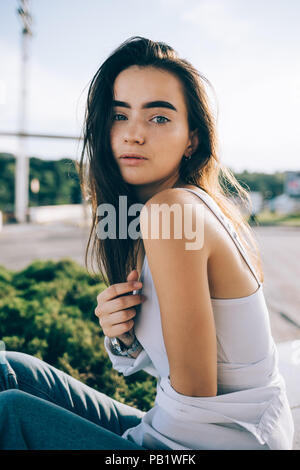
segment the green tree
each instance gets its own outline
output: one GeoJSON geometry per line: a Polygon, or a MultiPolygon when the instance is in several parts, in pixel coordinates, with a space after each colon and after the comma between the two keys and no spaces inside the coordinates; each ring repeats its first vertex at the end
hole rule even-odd
{"type": "Polygon", "coordinates": [[[15,179],[15,158],[10,154],[6,154],[2,153],[0,156],[0,210],[7,212],[14,212],[14,201],[15,179]]]}
{"type": "Polygon", "coordinates": [[[262,193],[264,199],[270,199],[283,193],[284,189],[285,174],[281,172],[277,172],[273,174],[258,173],[256,172],[250,173],[247,171],[243,171],[245,172],[235,174],[235,176],[241,185],[247,190],[253,191],[257,191],[262,193]]]}

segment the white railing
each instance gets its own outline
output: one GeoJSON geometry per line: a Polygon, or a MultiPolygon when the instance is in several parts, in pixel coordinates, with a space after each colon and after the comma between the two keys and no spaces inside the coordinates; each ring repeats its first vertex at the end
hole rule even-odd
{"type": "Polygon", "coordinates": [[[45,206],[31,207],[28,209],[29,217],[30,222],[35,223],[40,223],[57,222],[62,221],[77,224],[84,224],[86,221],[88,224],[91,219],[91,205],[75,204],[67,204],[65,205],[57,205],[45,206]]]}

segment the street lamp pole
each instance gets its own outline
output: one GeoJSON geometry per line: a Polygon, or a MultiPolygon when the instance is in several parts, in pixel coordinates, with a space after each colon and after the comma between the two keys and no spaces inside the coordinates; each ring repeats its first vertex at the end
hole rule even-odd
{"type": "MultiPolygon", "coordinates": [[[[22,23],[21,48],[22,52],[21,69],[21,92],[20,101],[19,132],[24,134],[26,129],[27,93],[28,56],[29,41],[32,34],[31,28],[32,18],[29,12],[29,0],[20,0],[20,5],[17,11],[21,19],[22,23]]],[[[26,153],[26,138],[22,134],[19,138],[19,148],[16,160],[15,183],[15,217],[18,222],[25,222],[28,204],[28,196],[29,186],[28,182],[29,178],[29,159],[26,153]]]]}

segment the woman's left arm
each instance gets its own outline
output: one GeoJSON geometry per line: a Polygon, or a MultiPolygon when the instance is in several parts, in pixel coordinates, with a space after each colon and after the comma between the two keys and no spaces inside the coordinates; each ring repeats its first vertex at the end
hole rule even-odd
{"type": "Polygon", "coordinates": [[[210,229],[205,220],[204,204],[200,199],[198,204],[190,193],[175,190],[171,188],[160,192],[147,201],[140,214],[140,226],[147,258],[158,297],[161,315],[162,328],[170,369],[170,382],[172,386],[178,393],[189,396],[217,396],[217,356],[216,333],[208,280],[207,264],[211,248],[210,229]],[[170,236],[163,235],[163,225],[169,219],[170,226],[170,236]],[[174,203],[176,207],[176,216],[168,217],[168,211],[174,203]],[[165,204],[164,213],[166,217],[157,216],[159,207],[164,208],[160,204],[165,204]],[[191,230],[195,230],[196,240],[191,240],[191,230]],[[152,236],[157,229],[157,238],[152,236]]]}

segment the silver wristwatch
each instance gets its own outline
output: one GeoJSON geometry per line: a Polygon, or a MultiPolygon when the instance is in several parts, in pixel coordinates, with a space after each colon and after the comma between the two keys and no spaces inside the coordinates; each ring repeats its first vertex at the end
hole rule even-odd
{"type": "Polygon", "coordinates": [[[122,343],[120,341],[117,337],[113,337],[115,338],[110,338],[111,345],[114,352],[118,355],[124,356],[128,356],[132,353],[136,351],[141,345],[137,338],[135,338],[131,346],[128,348],[122,343]]]}

